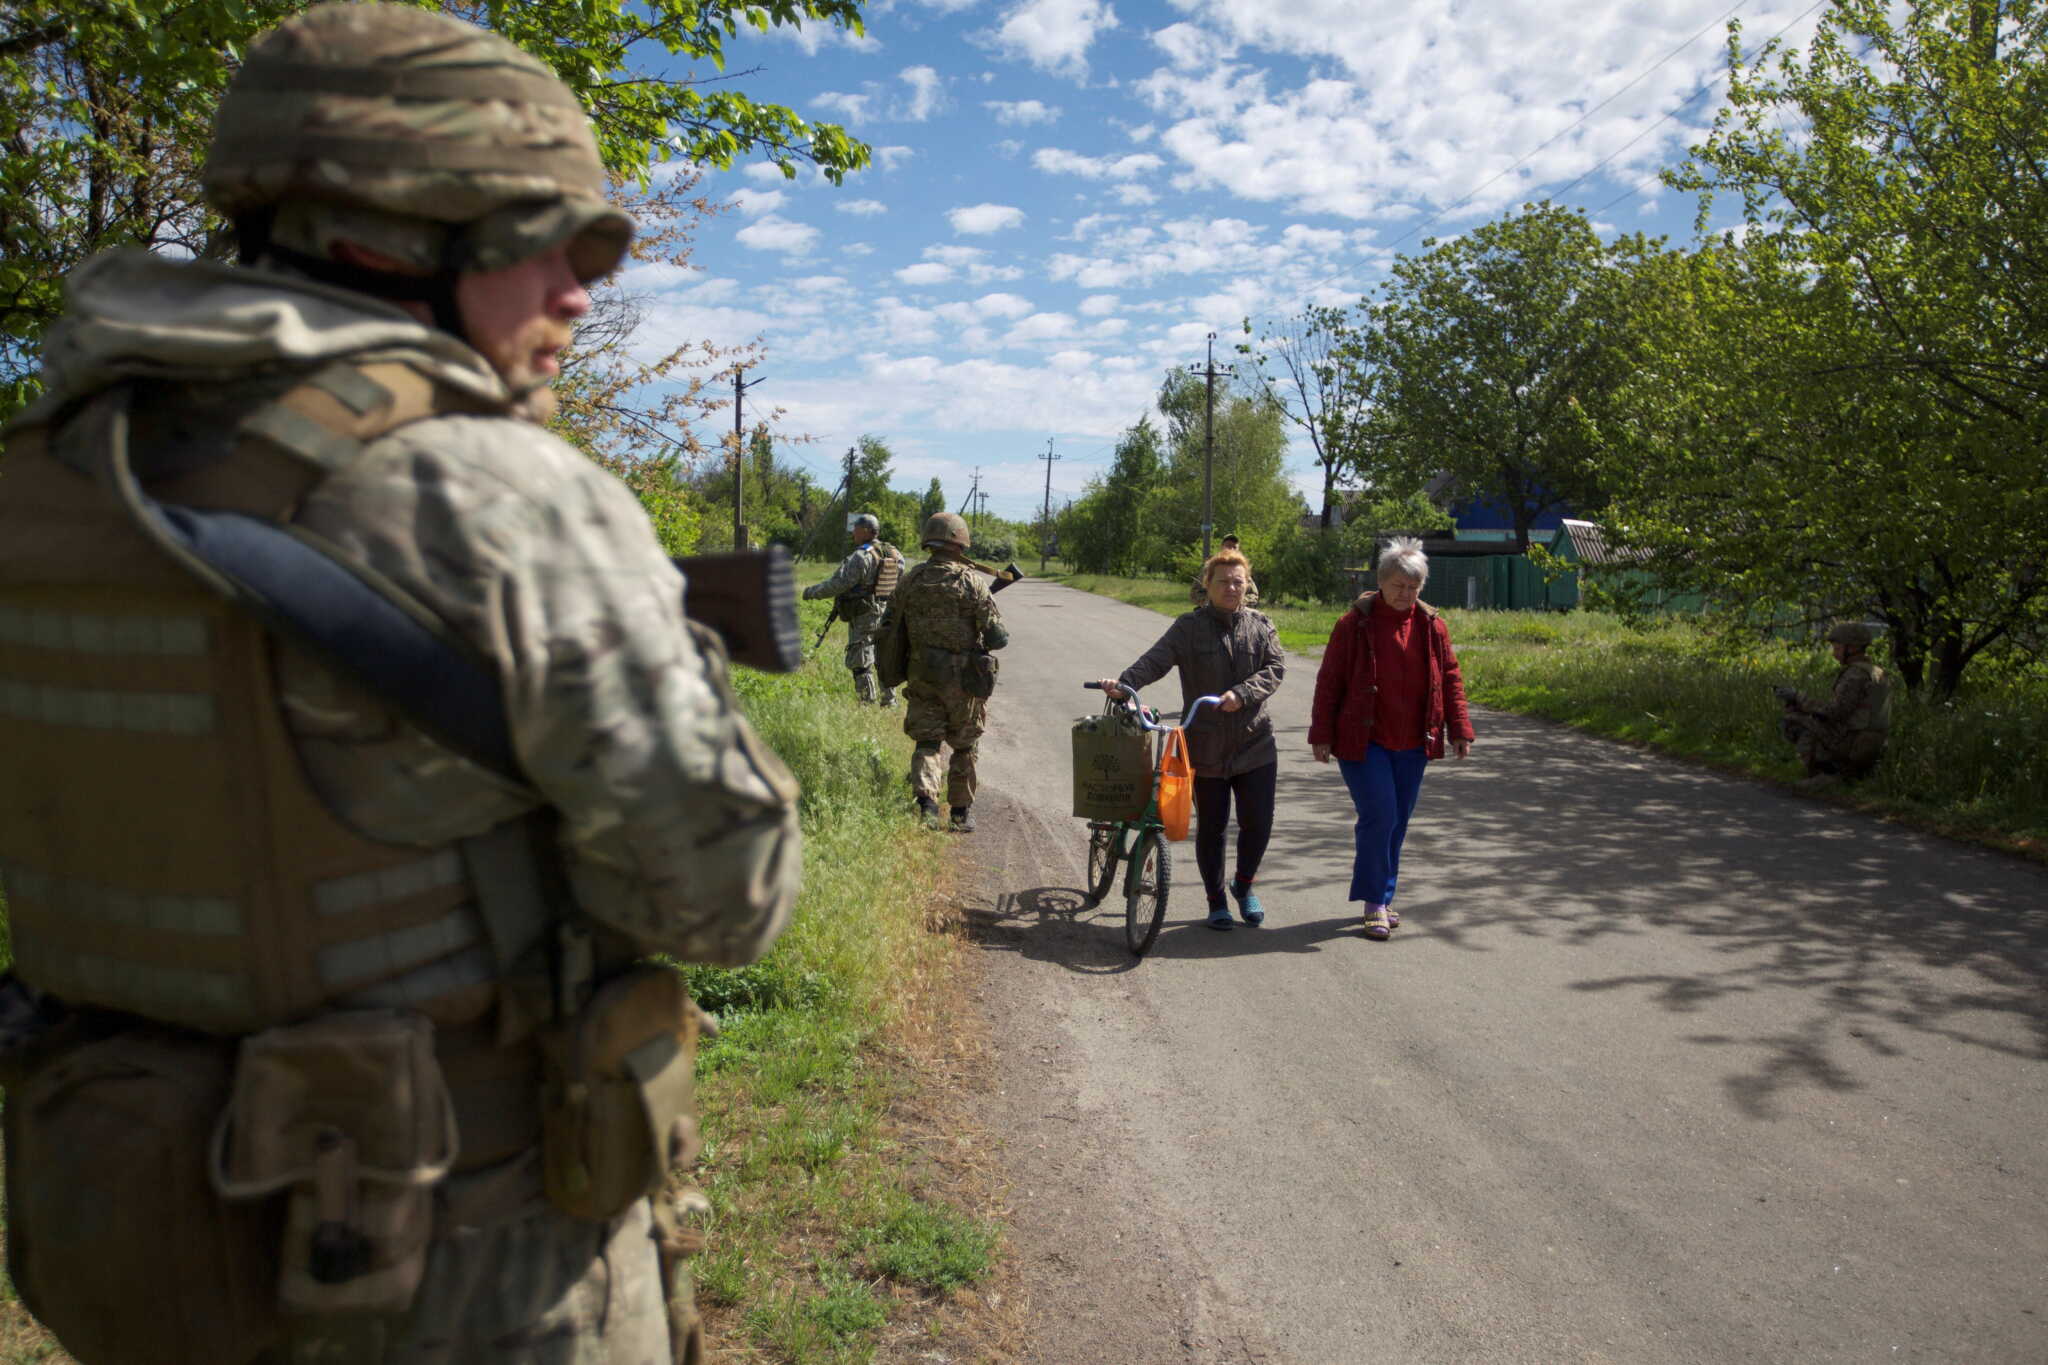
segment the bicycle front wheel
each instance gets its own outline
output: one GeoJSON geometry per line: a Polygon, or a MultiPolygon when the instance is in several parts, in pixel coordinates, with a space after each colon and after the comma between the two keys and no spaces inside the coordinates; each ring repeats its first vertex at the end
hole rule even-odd
{"type": "Polygon", "coordinates": [[[1100,903],[1108,893],[1113,882],[1121,851],[1122,826],[1113,825],[1092,826],[1088,852],[1086,905],[1091,908],[1100,903]]]}
{"type": "Polygon", "coordinates": [[[1134,955],[1143,955],[1155,940],[1163,921],[1169,892],[1170,868],[1167,845],[1160,830],[1154,828],[1141,831],[1130,855],[1125,884],[1126,906],[1126,945],[1134,955]]]}

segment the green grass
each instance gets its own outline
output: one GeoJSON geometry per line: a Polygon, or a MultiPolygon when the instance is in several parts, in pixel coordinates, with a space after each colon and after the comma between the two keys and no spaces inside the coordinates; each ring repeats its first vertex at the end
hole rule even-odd
{"type": "MultiPolygon", "coordinates": [[[[910,743],[900,732],[900,714],[856,706],[841,658],[845,627],[837,625],[825,648],[799,672],[782,678],[738,670],[734,685],[753,724],[802,782],[805,883],[790,927],[763,961],[742,968],[685,967],[692,993],[720,1019],[720,1035],[702,1045],[698,1073],[705,1151],[696,1176],[714,1204],[705,1249],[692,1263],[718,1355],[736,1359],[824,1365],[869,1361],[885,1332],[940,1338],[957,1291],[991,1273],[998,1225],[955,1208],[933,1189],[931,1172],[911,1158],[891,1112],[916,1086],[899,1041],[951,986],[950,962],[960,940],[927,924],[930,890],[940,882],[949,841],[916,825],[904,781],[910,743]]],[[[0,1280],[0,1362],[67,1361],[0,1280]]],[[[825,603],[804,603],[806,644],[823,624],[825,603]]],[[[830,566],[809,565],[798,576],[816,582],[830,566]]]]}
{"type": "MultiPolygon", "coordinates": [[[[1606,614],[1452,610],[1446,612],[1471,701],[1498,709],[1539,716],[1735,772],[1785,781],[1801,775],[1791,749],[1777,734],[1778,705],[1768,689],[1777,682],[1824,694],[1837,667],[1822,649],[1765,644],[1737,647],[1711,637],[1683,616],[1637,630],[1606,614]]],[[[1886,756],[1871,778],[1827,796],[1920,827],[2048,859],[2048,682],[2048,673],[1978,673],[1950,703],[1897,695],[1886,756]]],[[[1172,615],[1186,609],[1185,586],[1171,580],[1056,574],[1066,584],[1172,615]]],[[[1345,605],[1263,606],[1289,650],[1319,650],[1345,605]]]]}

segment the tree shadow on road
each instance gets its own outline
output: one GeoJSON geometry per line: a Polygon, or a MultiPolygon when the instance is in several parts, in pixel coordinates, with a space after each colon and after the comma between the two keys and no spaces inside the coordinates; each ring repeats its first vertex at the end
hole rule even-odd
{"type": "MultiPolygon", "coordinates": [[[[2048,1060],[2048,872],[2008,857],[1917,834],[1751,781],[1722,777],[1526,718],[1486,712],[1472,762],[1431,764],[1408,838],[1400,900],[1415,930],[1454,950],[1486,955],[1532,939],[1571,946],[1672,931],[1708,940],[1722,967],[1590,975],[1569,986],[1588,995],[1630,992],[1671,1014],[1707,1014],[1716,1004],[1751,995],[1797,996],[1795,1028],[1750,1036],[1710,1028],[1688,1041],[1763,1055],[1724,1082],[1733,1103],[1752,1117],[1771,1118],[1788,1087],[1859,1090],[1858,1060],[1900,1055],[1916,1036],[2034,1061],[2048,1060]]],[[[1354,812],[1335,766],[1282,769],[1280,817],[1260,882],[1323,905],[1347,893],[1354,812]]],[[[1280,742],[1305,748],[1305,735],[1295,726],[1280,742]]]]}

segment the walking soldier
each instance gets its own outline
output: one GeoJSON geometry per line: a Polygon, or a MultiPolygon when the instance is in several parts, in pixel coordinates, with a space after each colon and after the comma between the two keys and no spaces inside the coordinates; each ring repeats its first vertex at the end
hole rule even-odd
{"type": "Polygon", "coordinates": [[[978,739],[985,729],[987,699],[992,695],[997,670],[991,652],[1005,647],[1009,638],[988,587],[965,562],[971,538],[963,518],[948,512],[929,517],[923,528],[923,546],[933,554],[904,577],[891,608],[905,634],[907,669],[905,731],[915,742],[910,778],[918,808],[930,825],[937,827],[942,743],[953,750],[945,772],[945,792],[953,830],[972,832],[978,739]]]}
{"type": "Polygon", "coordinates": [[[849,624],[845,663],[853,676],[857,699],[887,708],[895,706],[894,689],[880,686],[875,675],[875,638],[901,573],[902,555],[897,548],[879,540],[879,521],[866,512],[853,519],[854,548],[832,576],[803,590],[804,599],[836,598],[835,614],[849,624]]]}

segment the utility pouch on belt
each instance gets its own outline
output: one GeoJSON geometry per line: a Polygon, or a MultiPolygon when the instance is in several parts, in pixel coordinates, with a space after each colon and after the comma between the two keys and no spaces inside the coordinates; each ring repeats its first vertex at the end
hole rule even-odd
{"type": "Polygon", "coordinates": [[[229,1094],[235,1049],[231,1041],[139,1025],[69,1048],[9,1082],[5,1108],[8,1270],[23,1301],[72,1355],[96,1365],[208,1365],[252,1359],[281,1339],[282,1326],[273,1284],[284,1209],[281,1199],[223,1205],[207,1179],[209,1141],[229,1094]]]}
{"type": "Polygon", "coordinates": [[[552,1204],[571,1216],[598,1221],[610,1220],[659,1188],[671,1165],[693,1160],[698,1144],[694,1113],[694,1060],[698,1017],[678,972],[667,966],[635,966],[598,989],[583,1012],[543,1034],[543,1140],[546,1192],[552,1204]]]}
{"type": "Polygon", "coordinates": [[[970,697],[989,698],[994,694],[999,668],[999,661],[992,653],[985,651],[972,651],[967,656],[961,679],[962,690],[970,697]]]}
{"type": "Polygon", "coordinates": [[[290,1313],[398,1313],[409,1308],[422,1277],[433,1220],[433,1187],[450,1169],[458,1153],[454,1108],[434,1053],[431,1021],[410,1012],[373,1010],[336,1013],[250,1036],[241,1043],[231,1097],[216,1131],[211,1163],[215,1188],[232,1202],[289,1190],[288,1211],[282,1239],[278,1305],[290,1313]]]}
{"type": "Polygon", "coordinates": [[[944,688],[959,685],[962,673],[962,655],[936,646],[927,645],[913,650],[910,659],[909,680],[944,688]]]}

